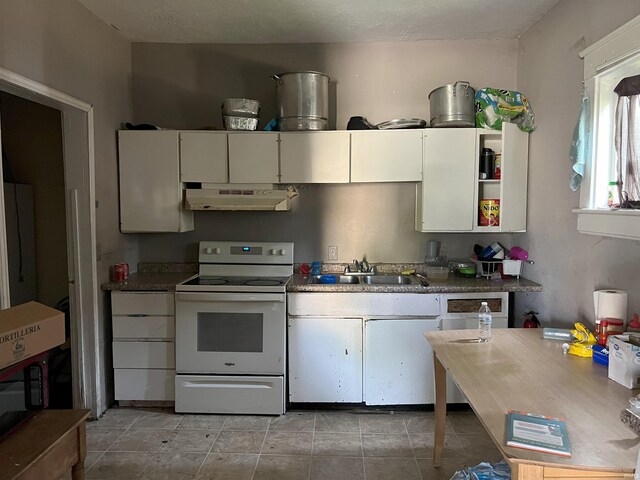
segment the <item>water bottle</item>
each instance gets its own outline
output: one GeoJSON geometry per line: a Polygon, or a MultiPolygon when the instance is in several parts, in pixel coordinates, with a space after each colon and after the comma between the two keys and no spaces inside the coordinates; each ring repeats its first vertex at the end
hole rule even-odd
{"type": "Polygon", "coordinates": [[[492,336],[491,332],[492,318],[491,311],[488,306],[487,302],[482,302],[479,310],[478,317],[478,334],[479,342],[488,342],[492,336]]]}

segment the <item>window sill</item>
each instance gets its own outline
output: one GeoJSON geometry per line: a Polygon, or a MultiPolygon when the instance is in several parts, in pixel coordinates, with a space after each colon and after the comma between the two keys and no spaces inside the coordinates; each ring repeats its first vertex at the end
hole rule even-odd
{"type": "Polygon", "coordinates": [[[575,209],[572,211],[578,215],[577,229],[580,233],[636,240],[640,240],[640,210],[619,210],[597,209],[575,209]]]}

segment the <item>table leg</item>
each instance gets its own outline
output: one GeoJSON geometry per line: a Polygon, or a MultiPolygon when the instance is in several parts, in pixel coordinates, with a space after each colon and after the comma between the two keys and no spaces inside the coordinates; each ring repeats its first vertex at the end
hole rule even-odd
{"type": "Polygon", "coordinates": [[[435,384],[436,393],[435,404],[435,428],[434,451],[434,455],[433,459],[434,467],[440,467],[441,457],[444,444],[445,425],[446,417],[446,371],[434,352],[434,362],[435,384]]]}
{"type": "Polygon", "coordinates": [[[85,480],[84,469],[84,462],[86,455],[86,427],[84,421],[78,425],[76,437],[77,439],[77,450],[78,460],[76,464],[72,466],[72,480],[85,480]]]}

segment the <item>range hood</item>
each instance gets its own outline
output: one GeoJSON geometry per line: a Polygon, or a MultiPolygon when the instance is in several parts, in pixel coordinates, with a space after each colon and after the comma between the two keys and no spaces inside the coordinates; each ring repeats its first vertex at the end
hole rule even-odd
{"type": "Polygon", "coordinates": [[[187,209],[204,211],[208,210],[223,211],[285,211],[290,210],[290,199],[298,194],[292,186],[285,189],[279,189],[273,185],[265,185],[261,184],[255,185],[203,184],[203,189],[187,189],[185,196],[185,205],[187,209]]]}

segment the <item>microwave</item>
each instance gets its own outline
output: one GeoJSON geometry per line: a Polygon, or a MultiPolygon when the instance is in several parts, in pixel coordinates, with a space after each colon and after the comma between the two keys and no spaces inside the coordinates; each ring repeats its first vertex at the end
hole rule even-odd
{"type": "Polygon", "coordinates": [[[1,370],[0,371],[0,440],[6,436],[37,412],[47,407],[49,402],[48,381],[48,353],[44,352],[1,370]]]}

